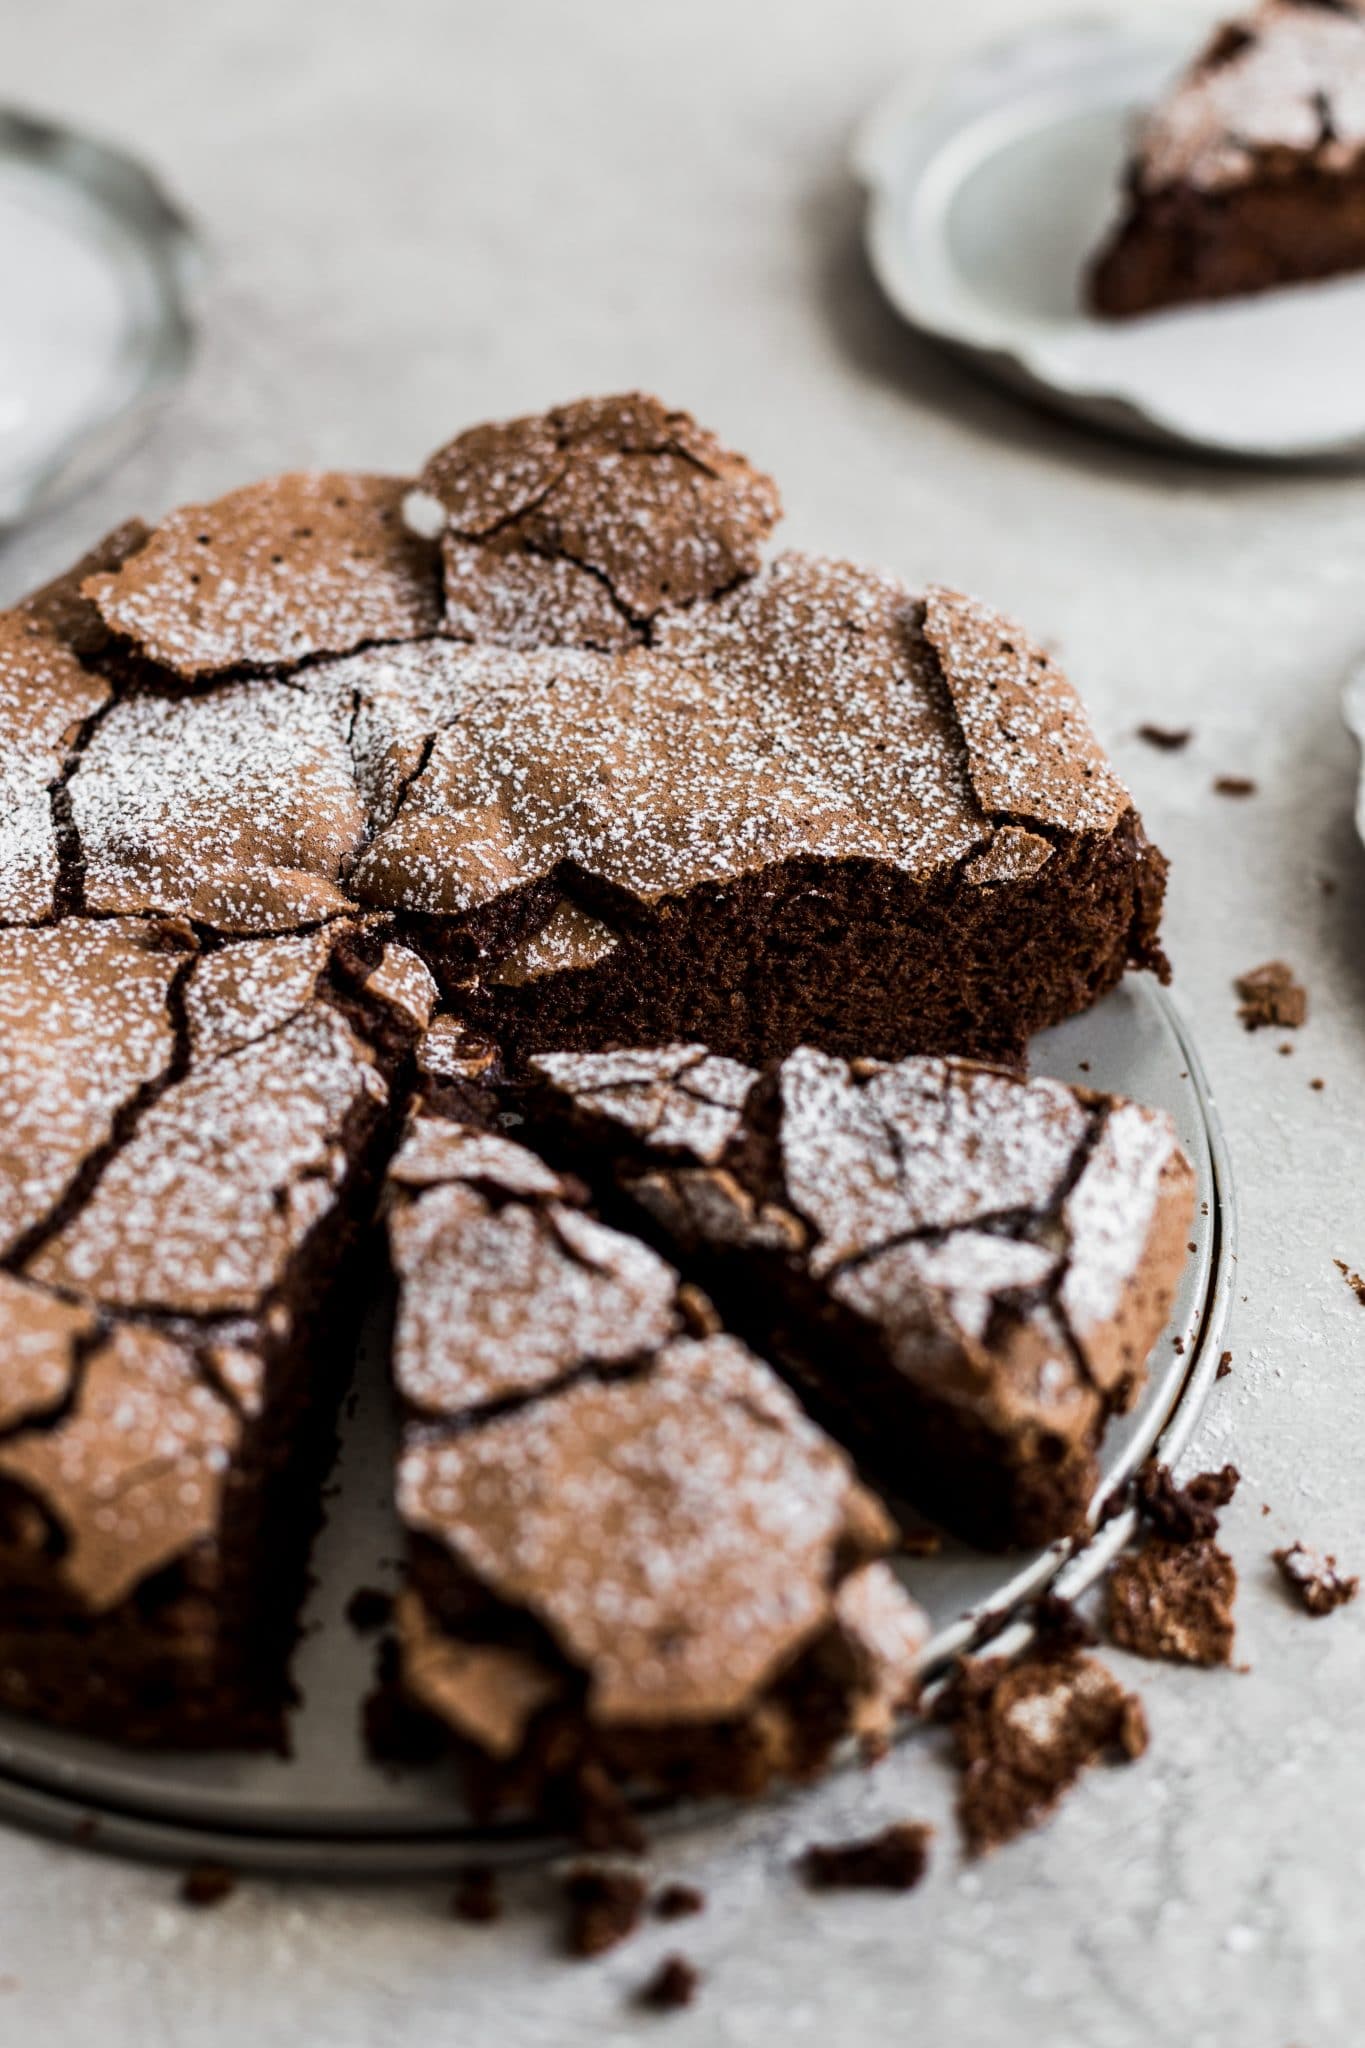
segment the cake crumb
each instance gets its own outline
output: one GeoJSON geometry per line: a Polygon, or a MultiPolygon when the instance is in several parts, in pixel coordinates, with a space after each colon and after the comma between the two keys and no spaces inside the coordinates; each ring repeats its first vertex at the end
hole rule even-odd
{"type": "Polygon", "coordinates": [[[933,1830],[924,1823],[898,1822],[869,1837],[838,1844],[815,1844],[807,1848],[797,1863],[806,1886],[812,1890],[859,1889],[911,1890],[921,1882],[928,1866],[928,1846],[933,1830]]]}
{"type": "Polygon", "coordinates": [[[960,1772],[958,1813],[969,1852],[982,1854],[1046,1819],[1087,1767],[1106,1756],[1133,1761],[1147,1748],[1148,1732],[1142,1704],[1099,1659],[1073,1651],[1058,1656],[1035,1650],[1012,1662],[1002,1658],[964,1661],[937,1704],[937,1715],[950,1726],[960,1772]]]}
{"type": "Polygon", "coordinates": [[[609,1867],[577,1864],[566,1873],[563,1887],[570,1914],[565,1944],[569,1955],[584,1959],[599,1956],[638,1930],[643,1915],[647,1893],[646,1883],[637,1873],[609,1867]]]}
{"type": "Polygon", "coordinates": [[[1254,780],[1246,776],[1225,774],[1215,777],[1212,788],[1218,794],[1234,798],[1244,798],[1256,794],[1258,786],[1254,780]]]}
{"type": "Polygon", "coordinates": [[[1325,1086],[1324,1080],[1320,1077],[1312,1077],[1309,1083],[1310,1089],[1316,1092],[1320,1092],[1324,1090],[1325,1086]]]}
{"type": "Polygon", "coordinates": [[[204,1861],[193,1864],[183,1873],[179,1889],[179,1897],[184,1904],[197,1908],[212,1908],[224,1903],[237,1888],[238,1881],[234,1873],[224,1866],[213,1862],[204,1861]]]}
{"type": "Polygon", "coordinates": [[[661,1887],[651,1902],[651,1910],[655,1917],[669,1921],[703,1912],[706,1902],[705,1894],[700,1888],[683,1882],[673,1881],[661,1887]]]}
{"type": "Polygon", "coordinates": [[[1220,1355],[1216,1372],[1216,1379],[1220,1380],[1230,1375],[1233,1369],[1233,1355],[1230,1349],[1225,1349],[1220,1355]]]}
{"type": "Polygon", "coordinates": [[[470,1865],[458,1873],[451,1901],[452,1916],[471,1924],[482,1925],[491,1924],[501,1919],[502,1907],[496,1872],[487,1865],[470,1865]]]}
{"type": "Polygon", "coordinates": [[[1055,1592],[1047,1592],[1038,1598],[1031,1611],[1038,1646],[1055,1655],[1095,1646],[1098,1638],[1091,1624],[1073,1603],[1055,1592]]]}
{"type": "Polygon", "coordinates": [[[1307,1018],[1307,991],[1295,978],[1289,966],[1284,961],[1274,960],[1263,964],[1238,977],[1233,984],[1240,999],[1238,1014],[1247,1032],[1268,1028],[1294,1029],[1301,1026],[1307,1018]]]}
{"type": "Polygon", "coordinates": [[[361,1634],[372,1633],[386,1626],[392,1615],[393,1605],[392,1596],[380,1588],[362,1585],[354,1590],[346,1604],[345,1617],[352,1630],[361,1634]]]}
{"type": "Polygon", "coordinates": [[[1158,750],[1172,752],[1186,748],[1193,736],[1192,729],[1164,727],[1158,724],[1148,722],[1137,726],[1137,737],[1158,750]]]}
{"type": "Polygon", "coordinates": [[[1123,1554],[1111,1569],[1106,1586],[1106,1623],[1109,1636],[1118,1646],[1140,1656],[1207,1667],[1226,1665],[1231,1661],[1235,1631],[1232,1611],[1238,1582],[1234,1563],[1210,1537],[1181,1542],[1153,1536],[1138,1550],[1123,1554]]]}
{"type": "Polygon", "coordinates": [[[700,1973],[688,1959],[677,1953],[665,1958],[637,1994],[636,2003],[647,2009],[659,2011],[677,2010],[694,2004],[701,1981],[700,1973]]]}
{"type": "Polygon", "coordinates": [[[1241,1477],[1236,1467],[1227,1463],[1219,1470],[1197,1474],[1184,1487],[1175,1480],[1169,1468],[1150,1458],[1139,1470],[1134,1481],[1134,1498],[1138,1514],[1155,1536],[1176,1545],[1209,1539],[1218,1532],[1218,1510],[1230,1504],[1241,1477]]]}
{"type": "Polygon", "coordinates": [[[1302,1607],[1313,1617],[1323,1616],[1354,1600],[1359,1590],[1359,1578],[1339,1573],[1334,1555],[1321,1556],[1297,1540],[1292,1546],[1274,1551],[1273,1558],[1286,1584],[1296,1596],[1302,1607]]]}
{"type": "Polygon", "coordinates": [[[1342,1259],[1334,1259],[1334,1264],[1341,1273],[1360,1304],[1365,1308],[1365,1278],[1351,1268],[1342,1259]]]}

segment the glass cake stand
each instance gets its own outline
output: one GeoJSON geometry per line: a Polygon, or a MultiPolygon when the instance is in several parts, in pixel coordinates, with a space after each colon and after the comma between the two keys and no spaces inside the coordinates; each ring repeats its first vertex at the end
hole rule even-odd
{"type": "MultiPolygon", "coordinates": [[[[400,1876],[438,1871],[475,1854],[483,1861],[524,1857],[565,1846],[526,1826],[475,1827],[449,1770],[379,1768],[364,1752],[359,1710],[373,1680],[374,1638],[357,1635],[344,1614],[357,1586],[395,1586],[403,1539],[389,1500],[396,1432],[384,1379],[384,1304],[361,1334],[354,1395],[343,1423],[340,1460],[314,1559],[316,1578],[295,1671],[303,1702],[293,1717],[293,1756],[143,1754],[0,1715],[0,1817],[98,1847],[181,1863],[208,1857],[250,1870],[400,1876]]],[[[1182,1452],[1213,1382],[1230,1309],[1235,1210],[1228,1161],[1213,1099],[1184,1021],[1172,998],[1145,977],[1133,977],[1093,1011],[1037,1039],[1033,1071],[1133,1096],[1170,1112],[1197,1174],[1193,1245],[1166,1333],[1155,1347],[1144,1397],[1107,1435],[1094,1513],[1155,1446],[1168,1462],[1182,1452]]],[[[1094,1582],[1131,1534],[1132,1511],[1124,1511],[1087,1540],[1001,1559],[948,1539],[937,1556],[896,1560],[897,1571],[932,1618],[933,1632],[924,1663],[928,1680],[965,1647],[1011,1650],[1028,1638],[1014,1611],[1049,1584],[1072,1597],[1094,1582]]],[[[698,1810],[672,1809],[673,1826],[698,1810]]]]}

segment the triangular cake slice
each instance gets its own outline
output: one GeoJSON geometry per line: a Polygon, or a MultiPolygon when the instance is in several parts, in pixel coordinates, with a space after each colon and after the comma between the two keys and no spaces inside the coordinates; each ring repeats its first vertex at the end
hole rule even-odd
{"type": "Polygon", "coordinates": [[[1127,176],[1126,204],[1119,226],[1093,266],[1089,281],[1090,302],[1101,315],[1123,318],[1185,303],[1220,299],[1365,268],[1365,9],[1351,0],[1265,0],[1265,4],[1224,24],[1145,122],[1127,176]]]}
{"type": "Polygon", "coordinates": [[[398,1287],[393,1373],[404,1417],[397,1504],[411,1541],[408,1581],[397,1602],[392,1679],[377,1720],[390,1734],[435,1728],[456,1748],[478,1813],[515,1805],[599,1841],[629,1839],[628,1792],[755,1795],[775,1779],[809,1777],[848,1735],[882,1741],[911,1688],[926,1629],[882,1559],[896,1541],[892,1519],[767,1365],[721,1325],[709,1303],[640,1239],[603,1225],[585,1205],[585,1189],[498,1131],[429,1110],[417,1115],[391,1168],[386,1220],[398,1287]]]}
{"type": "Polygon", "coordinates": [[[1135,1398],[1186,1258],[1194,1176],[1166,1115],[1122,1100],[961,1060],[847,1061],[805,1047],[760,1073],[695,1046],[536,1058],[531,1112],[559,1128],[560,1154],[627,1196],[738,1327],[779,1365],[810,1407],[892,1490],[977,1541],[994,1546],[1047,1542],[1080,1530],[1097,1483],[1096,1454],[1107,1419],[1135,1398]]]}

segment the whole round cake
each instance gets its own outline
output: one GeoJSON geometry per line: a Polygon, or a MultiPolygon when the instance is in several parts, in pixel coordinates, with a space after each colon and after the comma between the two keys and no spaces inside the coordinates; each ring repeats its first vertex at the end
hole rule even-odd
{"type": "Polygon", "coordinates": [[[365,1292],[396,1287],[391,1373],[404,1427],[394,1495],[412,1547],[373,1721],[377,1743],[454,1747],[484,1810],[511,1802],[598,1835],[626,1828],[630,1789],[746,1792],[817,1768],[849,1733],[879,1736],[912,1692],[923,1623],[885,1564],[897,1527],[868,1480],[990,1544],[1042,1541],[1085,1525],[1105,1420],[1135,1397],[1183,1262],[1193,1179],[1164,1116],[1021,1074],[1030,1034],[1091,1005],[1132,965],[1165,974],[1157,933],[1165,870],[1064,676],[1022,631],[970,599],[824,558],[763,552],[779,508],[774,484],[683,414],[633,394],[461,434],[416,478],[286,475],[118,532],[0,624],[0,1705],[119,1740],[197,1745],[278,1743],[307,1556],[365,1292]]]}

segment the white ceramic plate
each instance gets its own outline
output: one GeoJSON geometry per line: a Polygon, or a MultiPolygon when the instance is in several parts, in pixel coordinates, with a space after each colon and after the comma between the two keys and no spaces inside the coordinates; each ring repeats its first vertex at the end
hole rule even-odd
{"type": "Polygon", "coordinates": [[[89,480],[128,448],[188,365],[193,340],[189,299],[199,274],[199,253],[187,221],[144,168],[133,159],[84,135],[13,110],[0,109],[0,265],[11,284],[0,304],[0,529],[18,522],[89,480]]]}
{"type": "MultiPolygon", "coordinates": [[[[365,1754],[358,1715],[373,1672],[374,1640],[357,1636],[345,1620],[346,1603],[358,1585],[395,1586],[403,1538],[389,1502],[394,1426],[384,1382],[382,1316],[361,1337],[354,1406],[344,1422],[338,1482],[314,1560],[317,1584],[306,1612],[308,1634],[295,1668],[304,1703],[293,1719],[294,1756],[140,1754],[0,1715],[0,1816],[134,1853],[184,1861],[208,1855],[245,1867],[358,1874],[430,1871],[478,1851],[479,1857],[523,1855],[561,1846],[517,1827],[475,1831],[451,1773],[442,1768],[404,1771],[377,1768],[365,1754]]],[[[1234,1211],[1226,1157],[1209,1090],[1173,1002],[1145,977],[1133,977],[1090,1014],[1042,1036],[1035,1044],[1034,1070],[1132,1095],[1171,1112],[1197,1175],[1194,1247],[1141,1404],[1109,1432],[1095,1510],[1159,1440],[1166,1458],[1178,1456],[1214,1376],[1229,1307],[1234,1211]]],[[[933,1559],[900,1559],[897,1570],[930,1614],[935,1630],[924,1662],[927,1677],[967,1644],[1000,1639],[1011,1611],[1052,1581],[1072,1595],[1094,1580],[1131,1531],[1131,1515],[1115,1516],[1090,1543],[1001,1559],[952,1541],[933,1559]]]]}
{"type": "Polygon", "coordinates": [[[1154,28],[1099,22],[1050,27],[981,54],[924,99],[918,79],[896,87],[863,125],[855,143],[854,168],[867,189],[866,242],[873,270],[890,301],[911,324],[967,355],[997,377],[1109,430],[1234,457],[1279,461],[1365,456],[1365,277],[1353,277],[1119,323],[1092,319],[1082,305],[1081,277],[1114,218],[1134,117],[1154,100],[1199,45],[1199,23],[1154,28]]]}

